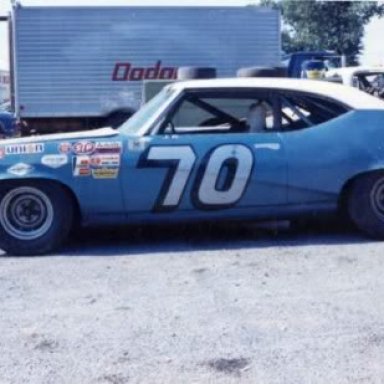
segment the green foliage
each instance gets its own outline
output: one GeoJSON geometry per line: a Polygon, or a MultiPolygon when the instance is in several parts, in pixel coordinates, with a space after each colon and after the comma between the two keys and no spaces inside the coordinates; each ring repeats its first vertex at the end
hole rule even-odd
{"type": "Polygon", "coordinates": [[[261,5],[267,6],[280,9],[282,14],[284,27],[282,35],[283,49],[286,52],[306,50],[331,50],[346,55],[350,64],[357,63],[357,57],[361,51],[362,47],[362,40],[364,33],[364,28],[373,16],[382,16],[384,13],[384,5],[380,5],[375,1],[346,1],[308,0],[304,1],[290,0],[260,0],[261,5]]]}

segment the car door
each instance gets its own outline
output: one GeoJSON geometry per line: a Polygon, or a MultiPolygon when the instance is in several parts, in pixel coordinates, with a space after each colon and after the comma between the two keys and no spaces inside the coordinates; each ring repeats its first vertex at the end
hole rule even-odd
{"type": "Polygon", "coordinates": [[[349,120],[351,116],[349,108],[334,100],[329,97],[325,98],[302,92],[286,92],[282,97],[282,103],[284,115],[283,130],[281,136],[287,156],[288,176],[288,203],[292,205],[300,204],[301,208],[305,205],[320,204],[329,205],[337,202],[339,191],[349,175],[354,174],[355,159],[351,158],[347,141],[358,143],[359,138],[353,138],[354,132],[351,128],[354,124],[349,120]]]}
{"type": "MultiPolygon", "coordinates": [[[[230,124],[224,121],[227,116],[225,111],[223,116],[214,109],[198,102],[196,110],[191,110],[191,106],[185,109],[182,102],[178,104],[178,111],[172,113],[174,126],[152,135],[128,139],[127,149],[124,153],[122,177],[126,209],[129,217],[133,219],[143,215],[148,218],[172,217],[205,218],[220,216],[252,216],[265,212],[268,207],[275,207],[286,203],[286,157],[279,133],[272,130],[258,133],[249,133],[246,129],[232,131],[230,124]],[[197,110],[204,106],[204,111],[197,110]]],[[[225,108],[221,104],[234,106],[228,98],[222,102],[216,93],[215,103],[219,105],[221,110],[225,108]]],[[[243,112],[236,111],[237,115],[242,116],[243,112]]]]}

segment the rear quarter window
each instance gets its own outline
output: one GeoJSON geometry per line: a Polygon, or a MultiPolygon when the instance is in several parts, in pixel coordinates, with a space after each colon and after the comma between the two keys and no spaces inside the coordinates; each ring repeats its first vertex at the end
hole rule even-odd
{"type": "Polygon", "coordinates": [[[280,94],[281,114],[281,129],[285,131],[309,128],[326,122],[338,117],[346,113],[351,110],[351,108],[341,103],[330,98],[320,97],[316,95],[300,93],[292,93],[289,92],[280,94]]]}

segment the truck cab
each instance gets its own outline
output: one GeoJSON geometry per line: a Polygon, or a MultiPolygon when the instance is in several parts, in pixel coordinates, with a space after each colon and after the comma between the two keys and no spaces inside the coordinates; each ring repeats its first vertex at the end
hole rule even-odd
{"type": "Polygon", "coordinates": [[[327,70],[341,67],[342,61],[342,57],[334,52],[330,51],[310,51],[306,52],[297,52],[289,54],[283,57],[283,64],[287,67],[287,71],[288,77],[295,78],[303,78],[303,64],[307,63],[310,61],[319,61],[323,62],[326,69],[327,70]]]}

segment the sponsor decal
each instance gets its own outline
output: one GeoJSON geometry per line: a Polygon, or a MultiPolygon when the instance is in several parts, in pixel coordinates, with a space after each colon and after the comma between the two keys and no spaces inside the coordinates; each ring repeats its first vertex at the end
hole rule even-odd
{"type": "Polygon", "coordinates": [[[115,153],[120,154],[122,150],[122,146],[121,142],[98,142],[100,143],[96,143],[95,150],[96,153],[102,154],[111,153],[115,153]]]}
{"type": "Polygon", "coordinates": [[[73,176],[90,176],[91,174],[91,170],[90,163],[91,165],[90,158],[90,157],[86,155],[81,155],[83,156],[76,156],[74,159],[74,165],[73,176]]]}
{"type": "Polygon", "coordinates": [[[64,142],[59,144],[59,152],[63,154],[68,154],[72,151],[72,147],[71,143],[67,142],[64,142]]]}
{"type": "Polygon", "coordinates": [[[13,155],[30,154],[34,154],[43,153],[44,151],[44,143],[28,143],[26,144],[15,144],[7,145],[5,148],[5,155],[13,155]]]}
{"type": "Polygon", "coordinates": [[[82,167],[90,167],[91,161],[90,162],[90,157],[86,155],[82,155],[84,156],[78,156],[76,157],[77,161],[77,163],[76,161],[77,166],[82,167]]]}
{"type": "Polygon", "coordinates": [[[79,168],[75,170],[77,171],[76,172],[75,176],[90,176],[91,174],[91,170],[88,168],[79,168]]]}
{"type": "Polygon", "coordinates": [[[117,62],[114,67],[112,75],[112,81],[131,81],[154,80],[173,80],[177,78],[177,67],[162,67],[162,61],[159,59],[153,67],[135,67],[132,63],[128,62],[117,62]]]}
{"type": "Polygon", "coordinates": [[[92,172],[92,176],[96,179],[113,179],[117,178],[119,170],[118,168],[101,168],[99,169],[93,169],[92,172]]]}
{"type": "Polygon", "coordinates": [[[120,155],[118,154],[101,154],[99,155],[93,155],[90,160],[91,161],[91,165],[93,168],[112,167],[119,167],[120,165],[120,155]]]}
{"type": "Polygon", "coordinates": [[[74,143],[72,146],[72,150],[74,154],[79,155],[83,155],[92,154],[95,150],[95,144],[94,142],[86,141],[81,141],[74,143]]]}
{"type": "Polygon", "coordinates": [[[41,162],[44,165],[48,167],[56,169],[61,167],[67,164],[68,162],[68,156],[65,154],[61,154],[55,155],[57,154],[52,154],[50,155],[46,155],[42,157],[41,162]]]}
{"type": "Polygon", "coordinates": [[[58,149],[61,154],[67,154],[72,153],[76,155],[90,155],[95,153],[102,154],[113,154],[111,153],[120,154],[122,151],[122,142],[102,142],[84,141],[80,141],[72,144],[67,142],[60,143],[58,149]]]}
{"type": "Polygon", "coordinates": [[[115,178],[118,176],[121,160],[120,154],[103,154],[85,155],[75,156],[73,161],[74,165],[73,176],[91,176],[91,175],[95,178],[115,178]]]}
{"type": "Polygon", "coordinates": [[[18,176],[24,176],[31,173],[32,172],[34,168],[31,165],[23,163],[19,163],[17,164],[16,164],[7,169],[7,173],[18,176]]]}

